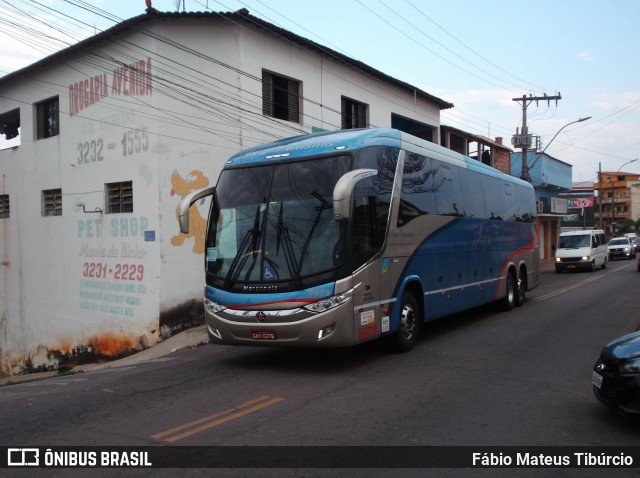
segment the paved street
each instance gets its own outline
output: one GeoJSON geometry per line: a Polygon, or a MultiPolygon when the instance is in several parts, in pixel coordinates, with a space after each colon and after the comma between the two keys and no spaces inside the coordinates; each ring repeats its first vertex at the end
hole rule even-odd
{"type": "Polygon", "coordinates": [[[179,349],[170,354],[93,370],[0,388],[0,416],[5,432],[0,439],[3,445],[24,444],[46,446],[110,445],[152,445],[413,446],[547,446],[640,445],[636,422],[619,417],[597,403],[590,389],[591,368],[604,342],[639,327],[635,296],[625,293],[639,278],[635,261],[618,261],[595,273],[545,274],[542,286],[530,293],[525,305],[507,314],[488,307],[428,324],[416,348],[407,354],[390,354],[379,342],[341,350],[290,350],[209,346],[179,349]]]}

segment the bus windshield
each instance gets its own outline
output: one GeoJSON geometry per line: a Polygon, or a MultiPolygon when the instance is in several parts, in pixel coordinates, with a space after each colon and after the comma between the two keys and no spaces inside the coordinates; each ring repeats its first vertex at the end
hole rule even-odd
{"type": "Polygon", "coordinates": [[[334,220],[333,207],[333,189],[338,179],[351,168],[351,156],[342,155],[334,157],[271,165],[223,170],[216,189],[216,198],[212,206],[207,237],[206,270],[216,278],[224,281],[226,288],[241,283],[262,283],[285,282],[292,286],[299,285],[302,279],[341,267],[343,263],[344,225],[334,220]]]}

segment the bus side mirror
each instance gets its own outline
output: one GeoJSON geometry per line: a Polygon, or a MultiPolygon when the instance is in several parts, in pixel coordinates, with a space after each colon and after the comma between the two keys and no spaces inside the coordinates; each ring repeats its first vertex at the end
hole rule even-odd
{"type": "Polygon", "coordinates": [[[334,219],[338,221],[341,220],[348,219],[350,214],[350,200],[356,184],[363,179],[378,174],[377,170],[371,169],[358,169],[349,172],[342,176],[337,182],[334,188],[333,197],[334,219]]]}
{"type": "Polygon", "coordinates": [[[189,209],[193,203],[200,199],[215,194],[215,187],[210,187],[200,190],[194,191],[183,197],[178,206],[178,219],[180,231],[185,234],[189,234],[189,209]]]}

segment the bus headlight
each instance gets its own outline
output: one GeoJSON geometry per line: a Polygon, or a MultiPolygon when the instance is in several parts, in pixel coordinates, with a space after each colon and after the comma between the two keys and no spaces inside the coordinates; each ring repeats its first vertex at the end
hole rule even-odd
{"type": "Polygon", "coordinates": [[[351,289],[343,293],[330,297],[322,299],[314,303],[304,306],[305,309],[318,313],[324,312],[328,310],[332,309],[344,303],[353,298],[354,295],[360,284],[351,289]]]}
{"type": "Polygon", "coordinates": [[[219,312],[221,310],[225,309],[225,307],[217,303],[210,300],[205,297],[204,300],[204,307],[208,312],[213,313],[219,312]]]}

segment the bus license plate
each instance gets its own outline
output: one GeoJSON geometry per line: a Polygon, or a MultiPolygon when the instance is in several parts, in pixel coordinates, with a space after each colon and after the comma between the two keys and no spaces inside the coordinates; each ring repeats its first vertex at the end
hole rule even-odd
{"type": "Polygon", "coordinates": [[[599,389],[601,389],[603,381],[603,376],[598,373],[594,371],[592,375],[592,381],[593,385],[597,387],[599,389]]]}
{"type": "Polygon", "coordinates": [[[276,340],[277,338],[274,330],[253,330],[251,331],[252,339],[255,340],[276,340]]]}

